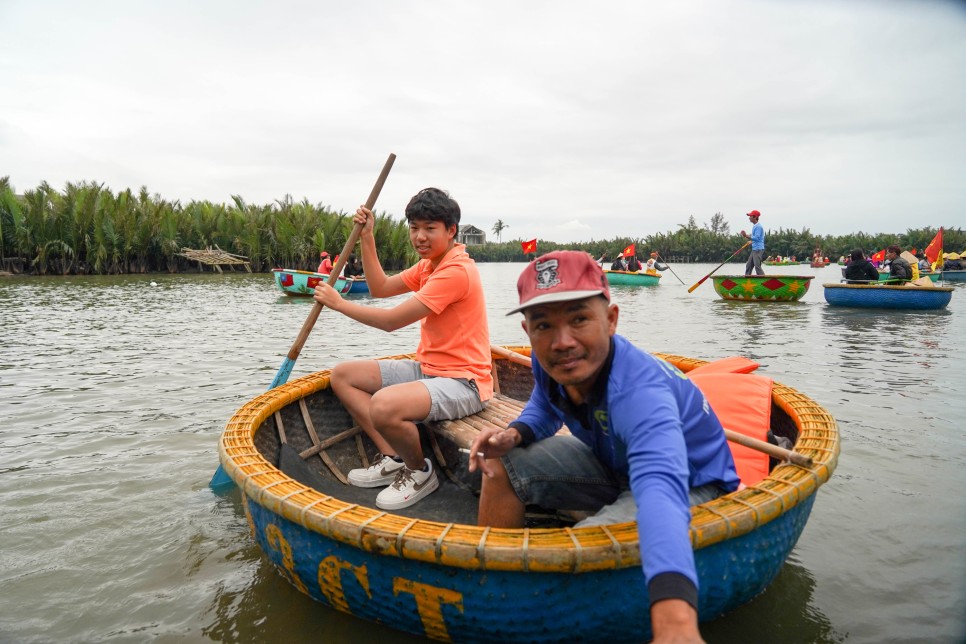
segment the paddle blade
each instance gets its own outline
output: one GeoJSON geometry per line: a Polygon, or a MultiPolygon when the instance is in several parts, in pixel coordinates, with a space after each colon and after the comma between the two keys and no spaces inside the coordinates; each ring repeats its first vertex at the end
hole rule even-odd
{"type": "Polygon", "coordinates": [[[276,374],[269,388],[272,389],[286,383],[288,380],[295,364],[295,360],[288,357],[286,357],[276,374]]]}

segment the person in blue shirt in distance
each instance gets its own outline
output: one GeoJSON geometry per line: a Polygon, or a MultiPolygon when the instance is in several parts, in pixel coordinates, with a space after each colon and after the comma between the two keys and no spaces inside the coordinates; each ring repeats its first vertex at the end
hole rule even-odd
{"type": "Polygon", "coordinates": [[[751,235],[742,230],[740,234],[743,237],[751,240],[752,244],[751,249],[751,253],[745,267],[745,275],[751,275],[753,269],[756,275],[765,275],[764,270],[762,268],[762,260],[764,256],[765,246],[765,235],[764,230],[759,222],[760,212],[755,209],[746,214],[753,225],[751,235]]]}

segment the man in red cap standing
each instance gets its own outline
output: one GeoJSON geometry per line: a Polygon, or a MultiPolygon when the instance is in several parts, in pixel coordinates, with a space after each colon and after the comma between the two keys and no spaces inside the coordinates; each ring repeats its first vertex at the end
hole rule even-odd
{"type": "Polygon", "coordinates": [[[518,278],[519,306],[510,313],[524,312],[523,327],[532,344],[534,389],[521,415],[504,430],[483,429],[471,445],[470,471],[483,471],[478,524],[504,528],[523,527],[526,505],[597,513],[574,527],[611,524],[637,520],[642,564],[648,598],[640,598],[642,611],[649,608],[654,641],[701,642],[697,622],[698,580],[689,535],[690,507],[737,489],[739,482],[722,427],[700,390],[675,367],[636,347],[617,333],[618,307],[610,302],[608,282],[602,270],[585,251],[554,251],[532,261],[518,278]],[[571,435],[556,434],[565,423],[571,435]]]}
{"type": "Polygon", "coordinates": [[[765,274],[762,268],[762,260],[764,255],[765,245],[765,235],[763,227],[759,223],[760,213],[756,209],[746,214],[753,225],[751,235],[747,234],[745,230],[740,231],[741,236],[752,241],[751,252],[745,268],[745,275],[751,275],[753,269],[757,275],[763,275],[765,274]]]}

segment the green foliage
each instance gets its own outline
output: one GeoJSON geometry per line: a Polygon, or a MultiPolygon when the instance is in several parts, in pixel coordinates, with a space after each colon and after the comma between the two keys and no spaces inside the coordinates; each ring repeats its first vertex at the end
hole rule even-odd
{"type": "MultiPolygon", "coordinates": [[[[195,200],[185,205],[166,201],[143,187],[136,194],[128,189],[116,194],[96,183],[67,184],[61,193],[45,183],[18,196],[6,177],[0,177],[0,258],[23,258],[28,271],[39,274],[117,273],[196,270],[195,264],[178,255],[183,249],[218,248],[250,259],[253,271],[266,271],[276,267],[315,270],[321,249],[333,255],[340,253],[353,227],[351,216],[305,200],[295,203],[289,194],[271,204],[251,205],[235,194],[228,205],[195,200]]],[[[376,230],[377,251],[387,270],[406,268],[418,259],[409,242],[408,224],[384,214],[377,215],[376,230]]]]}
{"type": "MultiPolygon", "coordinates": [[[[290,195],[267,205],[251,205],[235,194],[229,204],[193,201],[185,205],[165,200],[142,187],[135,195],[129,188],[116,194],[97,183],[67,183],[61,192],[44,183],[17,196],[7,177],[0,177],[0,258],[22,258],[27,269],[38,274],[115,273],[196,270],[194,264],[177,255],[183,249],[218,248],[248,258],[255,272],[278,267],[315,270],[321,249],[334,255],[340,252],[352,229],[352,216],[306,200],[295,203],[290,195]]],[[[610,262],[628,245],[635,244],[639,258],[655,250],[668,261],[721,262],[746,242],[740,235],[732,233],[722,213],[715,213],[707,224],[699,225],[693,216],[674,230],[638,238],[622,236],[607,240],[562,244],[538,240],[538,254],[560,249],[579,249],[610,262]]],[[[892,244],[923,250],[938,232],[934,228],[910,229],[903,233],[891,234],[858,232],[840,236],[825,236],[782,228],[766,231],[766,253],[809,258],[816,247],[833,260],[857,247],[871,253],[892,244]]],[[[380,259],[387,270],[398,270],[413,264],[418,258],[409,241],[408,223],[377,213],[374,230],[380,259]]],[[[521,262],[534,258],[523,254],[520,239],[469,247],[471,255],[479,262],[521,262]]],[[[949,228],[944,234],[946,252],[966,250],[966,235],[961,228],[949,228]]],[[[501,220],[492,228],[498,239],[510,225],[501,220]]]]}

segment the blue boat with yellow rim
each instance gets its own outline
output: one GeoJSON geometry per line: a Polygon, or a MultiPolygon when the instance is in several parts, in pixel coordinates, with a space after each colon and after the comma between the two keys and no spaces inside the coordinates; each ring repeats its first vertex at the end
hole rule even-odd
{"type": "Polygon", "coordinates": [[[945,308],[951,302],[953,287],[931,286],[915,286],[911,284],[894,285],[888,284],[827,283],[823,285],[825,300],[829,305],[858,308],[921,310],[936,310],[945,308]]]}
{"type": "MultiPolygon", "coordinates": [[[[375,450],[330,389],[330,370],[320,371],[265,392],[245,404],[230,418],[219,442],[220,462],[241,491],[252,537],[281,575],[300,591],[331,608],[435,640],[463,642],[589,642],[644,641],[649,638],[648,605],[635,522],[576,528],[559,516],[529,515],[526,529],[494,529],[475,525],[479,477],[468,474],[458,435],[472,434],[481,422],[503,423],[516,417],[532,389],[532,372],[508,354],[529,355],[529,347],[494,347],[494,373],[498,393],[480,414],[454,422],[446,431],[425,430],[426,449],[441,473],[439,489],[415,506],[390,513],[375,507],[375,490],[344,485],[345,471],[368,464],[375,450]]],[[[809,466],[775,463],[762,480],[692,509],[691,533],[699,582],[699,620],[709,621],[753,599],[775,578],[804,528],[818,491],[836,469],[840,438],[834,418],[824,408],[800,392],[775,382],[764,395],[773,431],[793,442],[796,451],[811,458],[809,466]]],[[[686,372],[701,367],[702,360],[656,354],[686,372]]],[[[413,358],[403,354],[382,359],[413,358]]]]}

